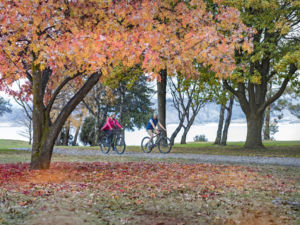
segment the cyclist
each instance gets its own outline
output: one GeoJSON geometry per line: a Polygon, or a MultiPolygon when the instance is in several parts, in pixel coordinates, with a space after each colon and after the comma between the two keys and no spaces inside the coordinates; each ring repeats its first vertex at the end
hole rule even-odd
{"type": "Polygon", "coordinates": [[[158,128],[157,130],[158,124],[163,130],[167,131],[165,127],[164,129],[164,126],[159,122],[157,117],[157,113],[154,113],[152,118],[149,121],[146,127],[147,133],[149,134],[150,138],[149,142],[150,144],[153,138],[154,134],[155,133],[159,133],[158,128]]]}
{"type": "Polygon", "coordinates": [[[116,130],[117,128],[117,127],[123,130],[123,128],[118,122],[115,117],[116,117],[115,113],[112,113],[107,119],[106,123],[105,124],[101,129],[101,130],[105,132],[108,137],[108,138],[111,144],[112,141],[113,135],[113,130],[116,130]]]}

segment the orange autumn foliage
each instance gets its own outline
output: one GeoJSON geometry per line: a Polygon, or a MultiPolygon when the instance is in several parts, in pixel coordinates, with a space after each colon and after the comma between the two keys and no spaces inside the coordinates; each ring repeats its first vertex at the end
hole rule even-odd
{"type": "Polygon", "coordinates": [[[78,73],[84,74],[77,78],[75,83],[79,86],[93,73],[101,71],[104,76],[109,76],[111,69],[121,63],[126,67],[131,67],[140,62],[145,72],[152,73],[153,77],[157,77],[159,70],[167,68],[171,73],[177,70],[183,71],[187,74],[198,74],[193,65],[195,60],[205,66],[209,66],[220,77],[229,75],[235,67],[233,57],[235,48],[239,45],[245,50],[252,51],[249,36],[252,31],[242,24],[238,10],[223,6],[221,0],[215,0],[219,5],[218,13],[215,15],[207,10],[206,5],[203,0],[194,0],[189,3],[178,0],[162,0],[158,1],[148,0],[114,1],[91,0],[87,1],[77,0],[68,1],[58,0],[17,0],[13,1],[3,0],[0,4],[0,88],[10,94],[22,96],[28,100],[31,94],[30,82],[25,82],[19,92],[12,89],[13,83],[19,80],[23,80],[37,71],[51,69],[52,73],[47,88],[46,103],[51,97],[52,91],[68,76],[73,76],[78,73]]]}

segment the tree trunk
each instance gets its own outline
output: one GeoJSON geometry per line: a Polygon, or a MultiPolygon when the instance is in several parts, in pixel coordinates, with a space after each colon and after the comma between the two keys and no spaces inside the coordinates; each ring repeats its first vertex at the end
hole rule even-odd
{"type": "Polygon", "coordinates": [[[50,131],[50,120],[49,115],[46,111],[43,101],[44,95],[42,84],[42,73],[38,71],[33,71],[36,72],[33,77],[33,83],[32,87],[33,91],[33,116],[32,114],[33,122],[33,140],[31,160],[31,168],[36,169],[41,169],[48,168],[50,163],[50,159],[49,154],[45,154],[50,151],[45,151],[48,147],[48,138],[50,131]]]}
{"type": "Polygon", "coordinates": [[[67,123],[65,127],[65,132],[64,141],[63,145],[66,146],[68,146],[69,141],[70,129],[71,121],[67,121],[67,123]]]}
{"type": "Polygon", "coordinates": [[[77,141],[79,133],[81,127],[79,125],[76,129],[76,130],[73,142],[72,141],[72,146],[76,146],[77,145],[77,141]]]}
{"type": "Polygon", "coordinates": [[[254,112],[250,112],[247,116],[246,114],[247,124],[247,136],[246,141],[244,147],[246,148],[259,149],[264,148],[262,141],[262,135],[263,117],[263,113],[265,112],[260,113],[254,112]]]}
{"type": "Polygon", "coordinates": [[[79,126],[77,126],[73,142],[72,141],[72,146],[76,146],[77,145],[77,141],[78,137],[80,131],[83,118],[83,116],[81,115],[79,123],[79,126]]]}
{"type": "Polygon", "coordinates": [[[183,119],[180,120],[179,124],[172,134],[170,139],[173,144],[174,142],[176,137],[180,131],[183,126],[184,120],[184,116],[183,119]]]}
{"type": "Polygon", "coordinates": [[[186,138],[189,131],[193,123],[188,124],[185,128],[184,126],[184,131],[182,137],[181,138],[181,142],[179,143],[184,144],[186,144],[186,138]]]}
{"type": "MultiPolygon", "coordinates": [[[[166,69],[160,71],[161,81],[157,81],[157,88],[158,106],[158,118],[160,123],[166,128],[166,95],[167,77],[167,71],[166,69]]],[[[164,131],[164,135],[166,135],[164,131]]]]}
{"type": "Polygon", "coordinates": [[[76,107],[82,100],[91,89],[98,81],[102,73],[95,73],[90,76],[85,83],[80,89],[69,101],[63,108],[54,123],[52,124],[50,120],[50,110],[44,106],[43,100],[46,86],[43,81],[41,73],[35,73],[34,68],[33,69],[33,83],[32,87],[33,97],[33,140],[31,161],[30,168],[33,169],[48,169],[50,166],[54,143],[65,122],[69,116],[76,107]]]}
{"type": "Polygon", "coordinates": [[[55,143],[56,146],[60,145],[61,135],[62,135],[62,131],[60,131],[55,143]]]}
{"type": "Polygon", "coordinates": [[[265,113],[265,117],[264,132],[264,140],[270,140],[270,111],[271,105],[269,105],[266,109],[265,113]]]}
{"type": "Polygon", "coordinates": [[[219,144],[223,145],[226,145],[227,143],[227,138],[229,126],[231,121],[232,111],[234,100],[234,96],[231,96],[230,99],[228,108],[227,109],[226,107],[227,113],[226,119],[223,131],[221,143],[219,144]]]}
{"type": "Polygon", "coordinates": [[[100,115],[99,111],[99,107],[98,107],[95,118],[94,129],[94,135],[93,146],[97,146],[98,145],[99,133],[99,113],[100,115]]]}
{"type": "Polygon", "coordinates": [[[222,129],[223,129],[224,117],[225,108],[226,102],[225,104],[221,104],[220,112],[219,117],[219,121],[218,125],[217,134],[214,144],[219,144],[221,143],[222,129]]]}
{"type": "Polygon", "coordinates": [[[193,124],[197,114],[199,113],[197,112],[198,113],[193,112],[193,114],[190,120],[189,119],[186,127],[184,127],[184,131],[182,136],[181,139],[181,144],[186,144],[186,137],[190,129],[193,124]]]}
{"type": "Polygon", "coordinates": [[[187,127],[184,127],[184,131],[182,135],[180,144],[186,144],[186,138],[188,131],[187,132],[187,127]]]}
{"type": "MultiPolygon", "coordinates": [[[[121,103],[120,107],[119,120],[122,127],[123,125],[123,115],[124,107],[125,91],[125,87],[124,89],[122,85],[121,87],[121,94],[120,98],[121,98],[120,104],[121,103]]],[[[122,133],[122,137],[124,138],[125,141],[125,129],[123,129],[122,133]]]]}
{"type": "Polygon", "coordinates": [[[41,110],[38,106],[39,105],[35,105],[36,102],[34,102],[33,117],[33,141],[31,161],[31,169],[49,169],[52,153],[53,147],[57,136],[53,131],[50,126],[50,119],[45,110],[41,110]],[[36,115],[40,113],[40,116],[36,115]]]}
{"type": "Polygon", "coordinates": [[[30,119],[29,122],[29,145],[33,144],[32,143],[32,119],[30,119]]]}

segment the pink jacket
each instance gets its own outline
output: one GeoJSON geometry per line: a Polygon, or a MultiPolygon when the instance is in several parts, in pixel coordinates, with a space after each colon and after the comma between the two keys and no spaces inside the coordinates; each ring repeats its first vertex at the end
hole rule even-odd
{"type": "Polygon", "coordinates": [[[111,119],[109,116],[105,124],[101,129],[103,131],[107,130],[111,130],[115,128],[115,126],[119,127],[121,129],[123,128],[117,121],[116,119],[111,119]]]}

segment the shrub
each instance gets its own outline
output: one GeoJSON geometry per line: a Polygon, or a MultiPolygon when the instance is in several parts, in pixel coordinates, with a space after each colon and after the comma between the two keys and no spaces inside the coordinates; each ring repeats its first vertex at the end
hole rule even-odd
{"type": "Polygon", "coordinates": [[[193,138],[194,142],[207,142],[208,140],[205,136],[204,134],[200,134],[202,135],[197,135],[193,138]]]}

